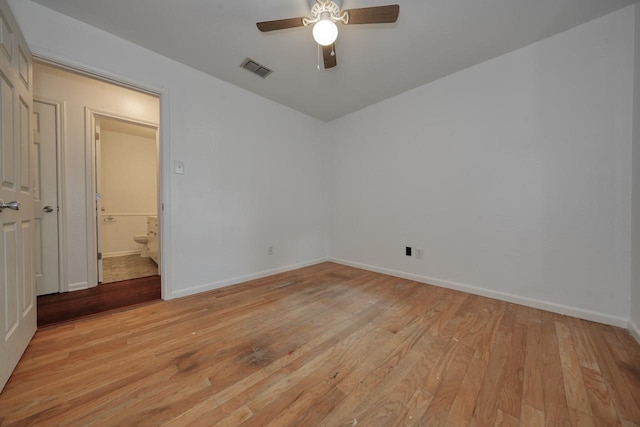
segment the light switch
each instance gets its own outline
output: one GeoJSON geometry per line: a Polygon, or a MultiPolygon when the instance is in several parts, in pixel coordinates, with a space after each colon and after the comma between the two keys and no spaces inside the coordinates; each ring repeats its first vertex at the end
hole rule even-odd
{"type": "Polygon", "coordinates": [[[176,161],[178,160],[174,161],[174,173],[177,174],[183,174],[185,173],[184,168],[184,161],[176,161]]]}

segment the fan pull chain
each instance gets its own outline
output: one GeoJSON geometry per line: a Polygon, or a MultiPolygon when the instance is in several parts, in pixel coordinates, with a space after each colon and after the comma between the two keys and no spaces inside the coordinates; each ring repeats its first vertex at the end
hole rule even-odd
{"type": "Polygon", "coordinates": [[[318,45],[318,56],[317,69],[320,70],[320,64],[321,48],[319,44],[318,45]]]}

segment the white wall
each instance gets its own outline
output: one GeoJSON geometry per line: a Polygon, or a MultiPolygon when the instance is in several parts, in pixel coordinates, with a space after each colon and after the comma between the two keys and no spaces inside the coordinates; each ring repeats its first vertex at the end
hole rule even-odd
{"type": "Polygon", "coordinates": [[[89,246],[87,232],[88,213],[86,192],[87,177],[92,172],[85,169],[86,153],[90,152],[90,147],[85,140],[85,108],[97,109],[155,123],[159,122],[159,100],[155,97],[101,81],[65,71],[43,64],[34,64],[34,96],[64,102],[63,146],[64,180],[64,192],[66,201],[62,204],[61,211],[66,231],[66,244],[64,257],[66,276],[61,288],[71,290],[84,289],[92,284],[88,276],[89,264],[95,260],[95,248],[89,246]]]}
{"type": "Polygon", "coordinates": [[[133,241],[133,236],[147,234],[147,216],[157,216],[157,161],[156,138],[152,138],[107,130],[103,128],[101,132],[101,161],[102,229],[102,247],[103,257],[116,256],[140,252],[142,245],[133,241]]]}
{"type": "Polygon", "coordinates": [[[631,292],[630,299],[631,303],[630,318],[630,330],[640,342],[640,3],[636,3],[635,8],[635,51],[634,96],[633,133],[633,176],[632,235],[632,251],[631,292]]]}
{"type": "Polygon", "coordinates": [[[330,257],[340,261],[438,284],[625,326],[629,314],[631,153],[634,5],[561,34],[442,79],[332,122],[330,169],[332,195],[330,245],[330,257]],[[404,245],[425,249],[423,261],[404,256],[404,245]]]}
{"type": "Polygon", "coordinates": [[[167,144],[163,166],[167,172],[162,183],[165,203],[163,230],[165,252],[163,256],[163,285],[170,284],[164,298],[179,296],[220,286],[254,276],[313,262],[327,257],[323,233],[325,225],[323,123],[245,91],[30,1],[19,0],[9,2],[32,50],[37,54],[76,64],[163,91],[161,136],[167,144]],[[174,159],[185,161],[185,175],[176,175],[168,172],[174,159]],[[275,247],[275,254],[268,257],[266,248],[271,245],[275,247]]]}

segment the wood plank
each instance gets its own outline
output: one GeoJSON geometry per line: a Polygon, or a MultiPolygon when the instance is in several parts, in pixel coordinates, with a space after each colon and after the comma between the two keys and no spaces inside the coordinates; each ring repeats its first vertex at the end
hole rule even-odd
{"type": "MultiPolygon", "coordinates": [[[[526,339],[526,350],[525,363],[523,375],[523,389],[522,404],[543,414],[544,410],[543,364],[542,341],[542,331],[540,322],[529,322],[526,327],[527,332],[526,339]]],[[[530,411],[529,411],[529,415],[538,415],[530,411]]]]}
{"type": "Polygon", "coordinates": [[[523,404],[521,413],[521,417],[520,422],[522,427],[534,427],[541,426],[545,424],[545,419],[543,411],[537,409],[527,404],[523,404]]]}
{"type": "MultiPolygon", "coordinates": [[[[627,340],[620,339],[624,336],[615,328],[599,328],[603,335],[614,358],[617,367],[620,373],[623,377],[633,396],[640,397],[640,358],[633,357],[634,351],[640,348],[640,346],[637,342],[633,343],[627,340]]],[[[635,399],[636,405],[640,405],[640,399],[635,399]]]]}
{"type": "Polygon", "coordinates": [[[515,322],[515,312],[512,304],[508,304],[500,321],[496,338],[490,351],[488,363],[475,407],[471,423],[475,425],[493,425],[496,421],[498,406],[503,387],[504,376],[505,368],[510,350],[512,335],[512,329],[515,322]]]}
{"type": "Polygon", "coordinates": [[[577,354],[574,347],[569,326],[564,322],[556,321],[555,323],[560,355],[568,406],[579,413],[586,414],[590,419],[592,415],[591,409],[577,354]]]}
{"type": "Polygon", "coordinates": [[[494,426],[499,427],[497,426],[504,427],[519,427],[520,424],[519,419],[507,414],[500,409],[497,410],[496,420],[494,426]]]}
{"type": "MultiPolygon", "coordinates": [[[[431,396],[424,388],[425,379],[429,377],[431,370],[445,345],[446,341],[427,333],[423,334],[417,343],[412,336],[405,333],[384,339],[389,346],[378,346],[377,350],[361,361],[357,369],[350,373],[338,386],[345,394],[345,399],[336,406],[333,411],[324,418],[319,425],[328,426],[337,425],[358,417],[359,413],[367,409],[377,399],[384,399],[387,389],[383,384],[389,386],[392,382],[395,387],[403,387],[403,382],[410,383],[404,388],[416,390],[417,394],[416,399],[424,395],[427,400],[431,396]],[[417,352],[411,349],[415,347],[419,348],[417,352]],[[407,374],[409,367],[411,375],[407,374]]],[[[430,317],[426,317],[425,323],[434,322],[430,317]]],[[[420,403],[416,402],[419,411],[424,408],[420,403]]],[[[417,412],[408,416],[420,416],[417,412]]],[[[422,326],[422,331],[427,328],[422,326]]]]}
{"type": "Polygon", "coordinates": [[[487,366],[487,362],[481,358],[473,358],[470,363],[464,379],[457,394],[449,412],[446,423],[448,425],[468,425],[473,415],[473,411],[487,366]]]}
{"type": "MultiPolygon", "coordinates": [[[[437,338],[424,334],[414,349],[410,349],[402,359],[399,359],[385,370],[386,360],[377,372],[384,373],[384,377],[371,378],[372,384],[376,384],[375,388],[369,393],[361,393],[357,395],[364,398],[341,422],[348,422],[351,416],[359,422],[365,425],[389,425],[402,416],[405,411],[406,403],[416,391],[430,401],[431,397],[425,389],[424,384],[425,379],[429,374],[424,375],[429,366],[430,355],[425,350],[436,342],[437,338]]],[[[331,425],[325,417],[321,425],[331,425]]]]}
{"type": "Polygon", "coordinates": [[[197,295],[93,316],[39,330],[0,397],[0,425],[320,425],[531,425],[636,425],[640,417],[640,346],[624,331],[603,325],[331,263],[324,263],[197,295]]]}
{"type": "Polygon", "coordinates": [[[594,419],[596,425],[602,425],[613,426],[620,425],[620,421],[607,386],[606,382],[602,377],[600,372],[586,367],[582,367],[583,378],[591,406],[594,419]]]}
{"type": "Polygon", "coordinates": [[[555,321],[558,316],[552,313],[544,312],[542,316],[543,366],[543,376],[544,398],[545,422],[548,425],[569,425],[571,422],[568,405],[561,360],[555,325],[555,321]]]}
{"type": "Polygon", "coordinates": [[[431,401],[421,419],[422,423],[428,423],[434,425],[446,425],[448,417],[450,413],[464,379],[468,371],[475,349],[468,347],[461,343],[457,342],[452,347],[453,353],[451,358],[448,362],[444,371],[441,373],[442,379],[434,393],[431,401]]]}
{"type": "MultiPolygon", "coordinates": [[[[351,391],[346,395],[346,399],[336,409],[323,419],[320,425],[329,426],[350,423],[354,420],[366,424],[389,424],[405,421],[410,425],[419,420],[433,397],[426,389],[428,378],[433,377],[438,369],[436,360],[447,343],[443,339],[424,333],[417,342],[409,336],[402,344],[396,346],[392,353],[385,357],[372,358],[367,365],[363,365],[340,385],[345,390],[348,386],[351,391]],[[406,345],[416,342],[410,348],[406,345]]],[[[426,324],[432,323],[434,319],[427,317],[426,324]]],[[[427,330],[423,324],[422,329],[427,330]]]]}
{"type": "Polygon", "coordinates": [[[567,324],[570,326],[572,338],[574,343],[576,352],[581,366],[600,373],[600,368],[596,357],[597,349],[594,344],[590,334],[587,328],[588,322],[584,320],[572,318],[567,318],[567,324]]]}
{"type": "Polygon", "coordinates": [[[503,419],[507,420],[510,416],[519,419],[522,404],[523,388],[523,375],[525,360],[526,336],[525,332],[526,328],[523,322],[518,322],[517,319],[522,317],[521,313],[527,311],[521,306],[514,306],[516,322],[513,325],[509,351],[506,357],[507,360],[503,368],[503,376],[502,387],[498,404],[498,408],[503,412],[503,419]]]}
{"type": "Polygon", "coordinates": [[[637,403],[638,397],[634,395],[628,385],[624,375],[620,370],[614,355],[611,351],[607,342],[604,336],[604,332],[607,328],[602,325],[594,324],[589,324],[589,329],[594,342],[598,349],[596,356],[604,379],[607,385],[618,414],[621,419],[633,423],[640,424],[640,408],[637,403]]]}

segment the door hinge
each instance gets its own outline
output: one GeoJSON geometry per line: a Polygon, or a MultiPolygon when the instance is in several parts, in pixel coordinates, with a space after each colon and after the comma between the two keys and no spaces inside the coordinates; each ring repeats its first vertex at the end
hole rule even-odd
{"type": "Polygon", "coordinates": [[[161,203],[161,211],[164,211],[164,203],[161,203]]]}
{"type": "Polygon", "coordinates": [[[102,253],[98,252],[97,254],[97,258],[98,262],[100,260],[102,260],[102,253]]]}
{"type": "Polygon", "coordinates": [[[95,138],[96,140],[100,140],[100,133],[96,132],[95,134],[95,138]]]}

